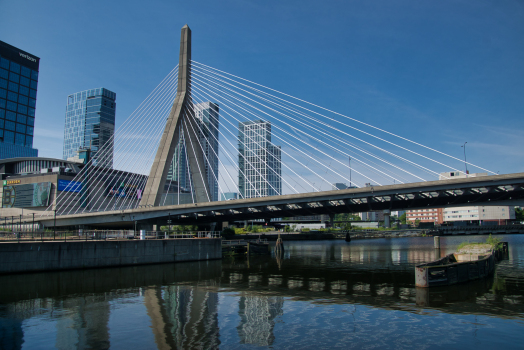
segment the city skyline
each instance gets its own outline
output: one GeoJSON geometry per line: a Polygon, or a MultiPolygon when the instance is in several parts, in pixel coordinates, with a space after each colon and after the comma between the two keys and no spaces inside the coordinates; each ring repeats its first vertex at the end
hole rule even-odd
{"type": "Polygon", "coordinates": [[[193,58],[224,70],[369,122],[456,156],[462,156],[461,144],[468,141],[468,159],[502,173],[523,171],[520,131],[522,127],[522,61],[517,59],[524,51],[518,35],[522,30],[522,4],[497,5],[497,11],[480,4],[441,2],[437,4],[415,4],[405,0],[392,5],[382,1],[380,7],[362,4],[345,4],[336,11],[328,5],[318,13],[303,3],[278,4],[274,13],[256,4],[210,3],[202,17],[202,6],[184,4],[178,13],[173,5],[160,3],[144,18],[143,25],[152,24],[149,31],[124,26],[125,30],[115,30],[128,19],[147,10],[133,1],[122,14],[118,5],[110,5],[91,36],[82,35],[83,40],[71,40],[79,34],[86,33],[85,20],[93,17],[90,8],[71,16],[79,8],[72,4],[61,4],[59,11],[50,12],[56,2],[45,5],[29,1],[27,27],[16,31],[9,30],[20,17],[20,4],[5,3],[6,20],[0,24],[5,41],[41,57],[43,72],[39,84],[39,105],[36,122],[35,147],[41,149],[41,156],[60,158],[63,134],[57,126],[63,105],[63,96],[88,86],[106,86],[120,95],[118,126],[176,62],[166,57],[176,56],[178,28],[188,22],[194,30],[193,58]],[[226,20],[240,11],[246,16],[232,24],[209,25],[205,17],[219,12],[226,20]],[[42,19],[59,15],[64,21],[45,26],[42,19]],[[111,33],[115,40],[94,41],[103,33],[111,33]],[[138,49],[133,43],[137,38],[142,40],[146,47],[138,49]],[[168,13],[176,13],[174,20],[161,22],[168,13]],[[269,20],[276,24],[268,32],[266,24],[269,20]],[[328,24],[326,32],[316,30],[328,24]],[[321,50],[313,49],[320,40],[321,50]],[[455,16],[447,17],[451,7],[455,16]],[[329,56],[329,64],[321,63],[329,56]],[[422,128],[431,132],[419,133],[422,128]]]}

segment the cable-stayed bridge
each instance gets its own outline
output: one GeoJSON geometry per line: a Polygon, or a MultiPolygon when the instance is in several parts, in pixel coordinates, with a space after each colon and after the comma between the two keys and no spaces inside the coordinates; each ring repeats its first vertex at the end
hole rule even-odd
{"type": "Polygon", "coordinates": [[[191,30],[184,25],[181,37],[179,63],[115,132],[110,141],[89,149],[89,160],[70,182],[70,188],[58,193],[54,202],[38,220],[49,226],[98,225],[122,226],[136,221],[161,222],[170,218],[179,223],[214,222],[256,218],[267,219],[290,216],[468,205],[519,204],[523,197],[524,174],[497,175],[488,169],[456,157],[358,119],[355,115],[339,113],[204,64],[191,59],[191,30]],[[444,173],[463,174],[463,166],[470,171],[492,175],[457,179],[440,175],[444,173]],[[224,201],[230,193],[238,193],[238,199],[224,201]]]}

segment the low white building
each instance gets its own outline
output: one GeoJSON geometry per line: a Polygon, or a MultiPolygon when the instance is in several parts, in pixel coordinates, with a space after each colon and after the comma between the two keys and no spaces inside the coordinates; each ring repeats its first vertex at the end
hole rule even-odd
{"type": "Polygon", "coordinates": [[[468,221],[472,221],[491,222],[495,221],[501,224],[505,224],[507,220],[515,220],[515,211],[514,207],[506,206],[469,206],[467,207],[444,208],[443,213],[443,222],[468,221]]]}

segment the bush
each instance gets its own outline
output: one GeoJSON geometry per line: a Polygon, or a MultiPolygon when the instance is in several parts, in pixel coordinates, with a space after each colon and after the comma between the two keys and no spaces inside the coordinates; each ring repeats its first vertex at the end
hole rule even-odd
{"type": "Polygon", "coordinates": [[[221,233],[221,237],[225,239],[232,239],[235,235],[235,229],[230,227],[227,227],[223,229],[221,233]]]}

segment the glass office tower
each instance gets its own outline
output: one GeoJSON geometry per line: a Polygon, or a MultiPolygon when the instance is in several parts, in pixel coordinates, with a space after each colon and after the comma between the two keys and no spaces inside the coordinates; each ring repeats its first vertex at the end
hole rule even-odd
{"type": "Polygon", "coordinates": [[[92,164],[109,168],[113,168],[113,161],[114,141],[113,137],[115,127],[116,93],[103,88],[99,88],[76,93],[68,96],[66,111],[63,153],[63,159],[74,157],[79,149],[91,149],[92,164]]]}
{"type": "Polygon", "coordinates": [[[240,198],[248,198],[278,195],[282,195],[281,162],[281,151],[280,146],[276,146],[271,143],[271,123],[261,120],[239,122],[239,184],[240,198]]]}
{"type": "Polygon", "coordinates": [[[38,157],[38,150],[33,148],[34,125],[39,65],[39,58],[4,42],[0,40],[0,159],[19,157],[38,157]]]}
{"type": "MultiPolygon", "coordinates": [[[[197,132],[199,144],[192,146],[201,148],[203,152],[205,167],[205,171],[210,190],[210,201],[218,201],[218,175],[219,161],[218,163],[219,139],[219,106],[211,102],[203,102],[193,105],[194,116],[197,121],[197,132]]],[[[187,153],[184,139],[187,135],[187,131],[181,134],[168,174],[167,180],[177,181],[180,186],[188,190],[191,188],[190,175],[187,157],[187,153]]],[[[189,125],[185,124],[187,128],[195,127],[193,124],[189,125]]]]}

